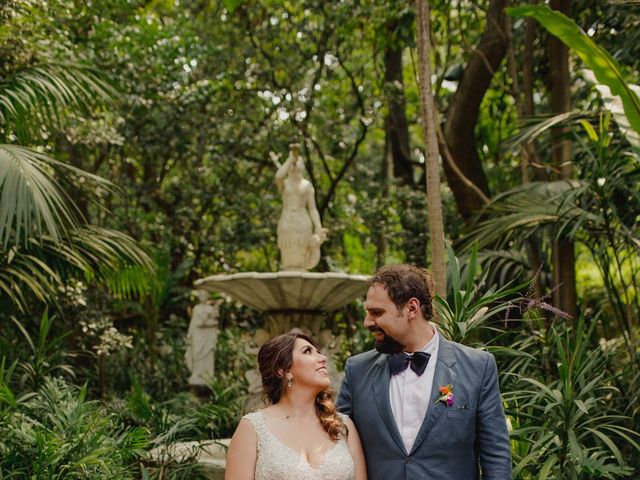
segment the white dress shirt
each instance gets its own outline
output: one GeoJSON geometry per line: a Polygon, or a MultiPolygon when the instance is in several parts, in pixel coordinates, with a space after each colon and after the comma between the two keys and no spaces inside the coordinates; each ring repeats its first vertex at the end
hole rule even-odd
{"type": "Polygon", "coordinates": [[[427,412],[433,386],[434,374],[437,361],[439,338],[439,334],[434,325],[430,324],[434,332],[434,336],[420,351],[430,354],[429,362],[423,374],[419,376],[409,368],[398,374],[391,377],[390,381],[389,392],[392,413],[405,447],[406,453],[410,452],[427,412]]]}

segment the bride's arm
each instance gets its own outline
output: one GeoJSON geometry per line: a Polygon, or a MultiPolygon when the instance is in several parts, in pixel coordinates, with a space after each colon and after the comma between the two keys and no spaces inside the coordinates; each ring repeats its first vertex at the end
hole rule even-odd
{"type": "Polygon", "coordinates": [[[240,422],[232,438],[227,454],[225,480],[254,480],[255,476],[255,468],[257,457],[257,436],[251,423],[243,418],[240,422]]]}
{"type": "Polygon", "coordinates": [[[353,421],[349,418],[346,418],[345,423],[348,428],[348,435],[347,444],[350,452],[353,459],[355,470],[354,480],[367,480],[365,459],[362,447],[358,433],[353,421]]]}

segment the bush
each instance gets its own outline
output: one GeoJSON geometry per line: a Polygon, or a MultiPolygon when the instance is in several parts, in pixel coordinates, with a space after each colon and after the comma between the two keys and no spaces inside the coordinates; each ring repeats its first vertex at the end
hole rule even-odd
{"type": "MultiPolygon", "coordinates": [[[[515,375],[519,382],[503,393],[514,428],[511,434],[514,443],[514,478],[599,479],[627,478],[634,470],[624,458],[632,458],[632,451],[640,452],[637,440],[640,435],[633,431],[631,419],[622,413],[616,400],[622,393],[616,387],[617,374],[610,372],[612,357],[616,352],[606,350],[592,344],[595,322],[587,329],[581,319],[572,329],[563,323],[553,327],[538,339],[546,343],[548,368],[521,370],[515,375]]],[[[532,355],[545,350],[540,342],[526,342],[526,350],[532,355]]]]}
{"type": "Polygon", "coordinates": [[[0,422],[0,479],[9,478],[66,479],[109,479],[135,479],[136,460],[142,453],[148,442],[146,429],[124,427],[119,418],[95,401],[86,401],[86,387],[78,389],[62,380],[46,377],[40,389],[17,400],[3,377],[1,386],[0,403],[2,415],[0,422]]]}

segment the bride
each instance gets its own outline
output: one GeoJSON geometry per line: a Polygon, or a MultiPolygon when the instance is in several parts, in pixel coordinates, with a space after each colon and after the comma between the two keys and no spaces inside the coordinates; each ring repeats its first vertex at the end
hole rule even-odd
{"type": "Polygon", "coordinates": [[[265,396],[269,404],[266,408],[244,416],[235,431],[227,455],[225,480],[366,480],[364,457],[358,434],[353,423],[349,418],[338,413],[335,407],[330,388],[326,357],[319,353],[312,339],[298,332],[276,336],[260,348],[258,360],[265,396]]]}

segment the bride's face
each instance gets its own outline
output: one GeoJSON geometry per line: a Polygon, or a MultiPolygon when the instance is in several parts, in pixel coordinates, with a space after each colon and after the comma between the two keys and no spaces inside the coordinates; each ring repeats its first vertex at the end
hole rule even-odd
{"type": "Polygon", "coordinates": [[[321,391],[330,386],[329,376],[327,366],[327,357],[323,355],[309,342],[300,338],[296,338],[292,354],[293,360],[290,372],[295,382],[295,386],[309,386],[316,387],[321,391]]]}

